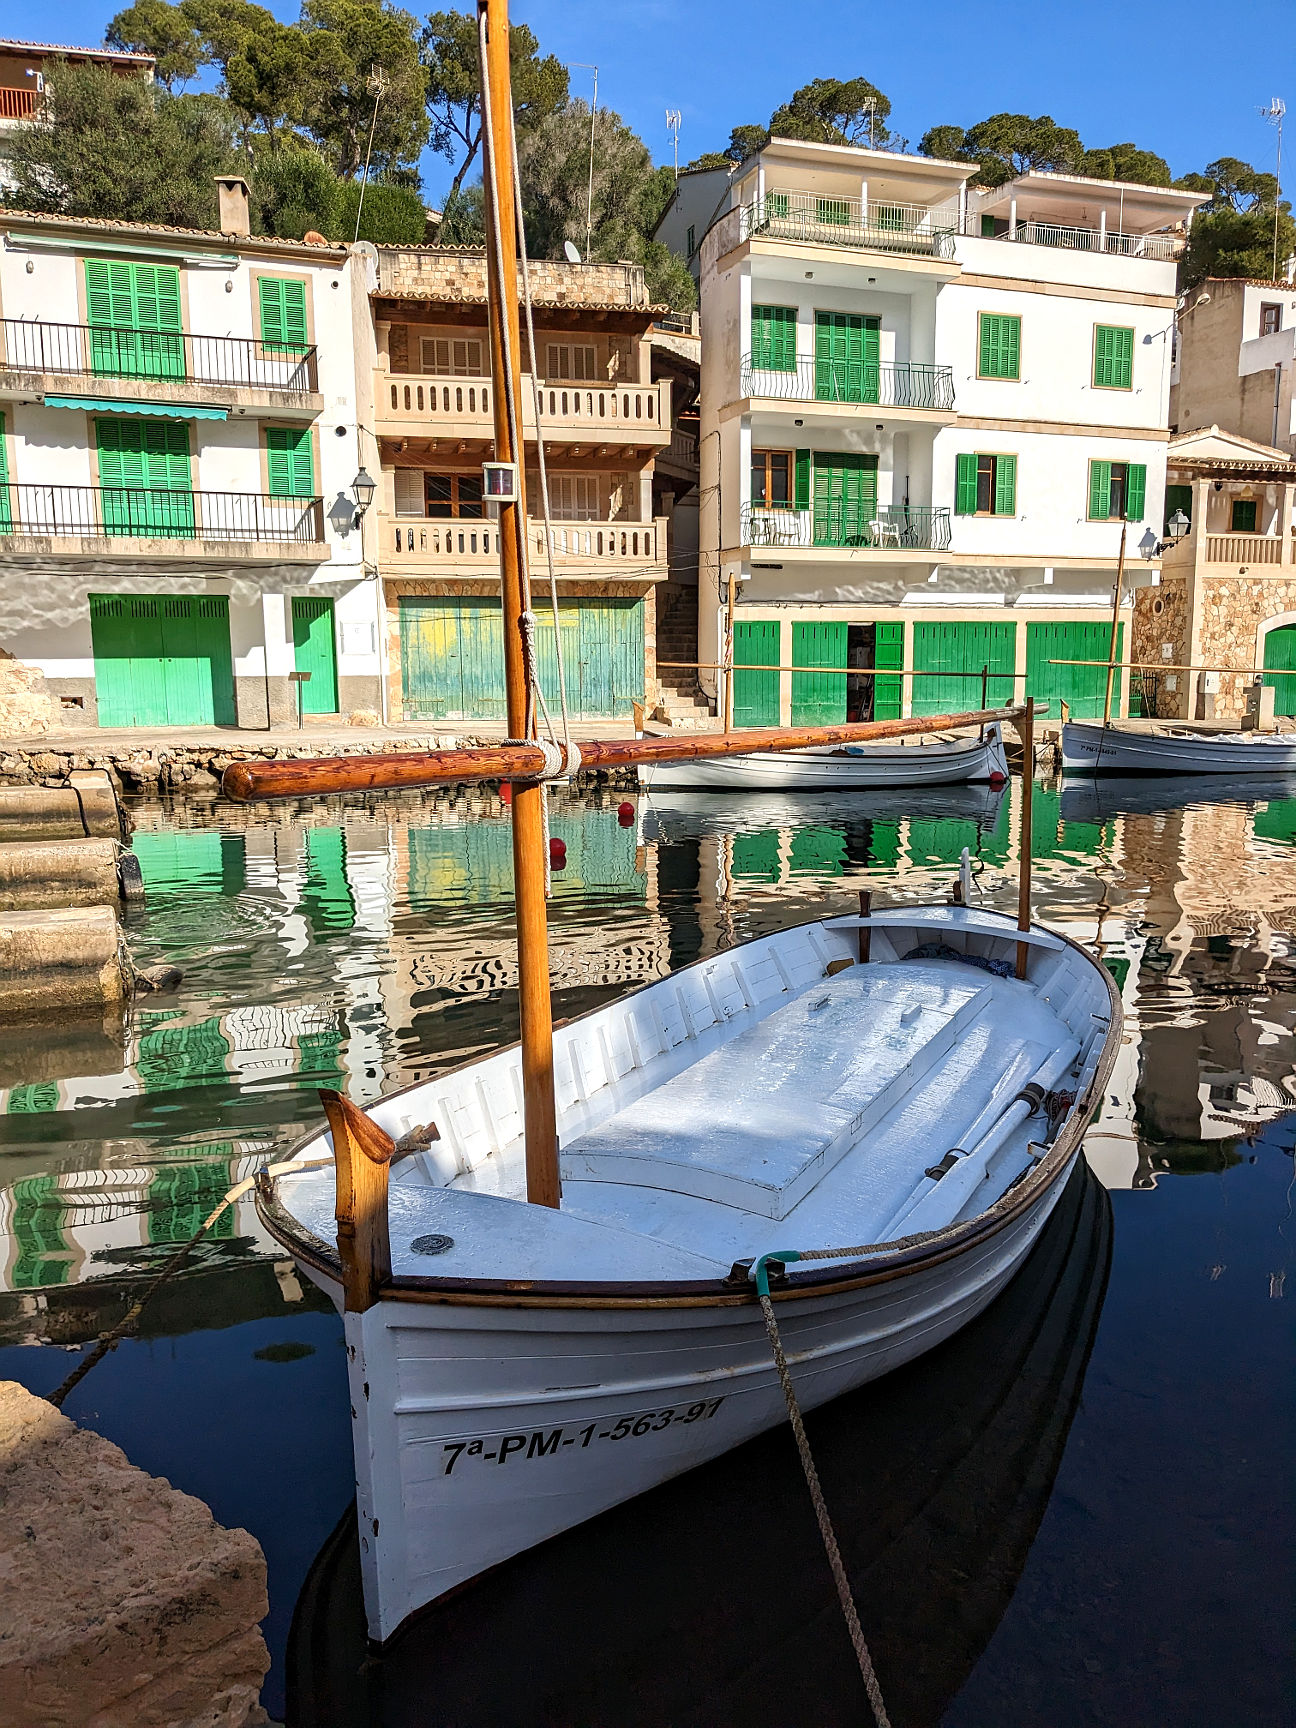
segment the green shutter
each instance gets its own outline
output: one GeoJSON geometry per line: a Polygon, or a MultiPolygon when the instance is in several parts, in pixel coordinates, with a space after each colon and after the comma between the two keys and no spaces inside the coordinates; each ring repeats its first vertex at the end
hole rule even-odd
{"type": "Polygon", "coordinates": [[[14,517],[13,502],[9,484],[7,460],[6,423],[4,414],[0,414],[0,533],[9,533],[13,531],[14,517]]]}
{"type": "Polygon", "coordinates": [[[275,497],[310,498],[315,496],[311,429],[273,427],[266,429],[269,494],[275,497]]]}
{"type": "Polygon", "coordinates": [[[110,418],[96,421],[96,431],[104,533],[191,538],[195,532],[194,501],[191,486],[188,429],[186,423],[167,420],[110,418]]]}
{"type": "Polygon", "coordinates": [[[874,316],[818,311],[815,316],[815,392],[817,399],[850,402],[877,402],[879,393],[880,318],[874,316]]]}
{"type": "Polygon", "coordinates": [[[1111,461],[1090,460],[1089,469],[1089,490],[1088,512],[1089,519],[1106,519],[1110,516],[1111,461]]]}
{"type": "Polygon", "coordinates": [[[792,372],[796,367],[796,309],[791,307],[761,305],[752,307],[751,322],[751,367],[756,370],[792,372]]]}
{"type": "Polygon", "coordinates": [[[1095,325],[1093,380],[1094,387],[1128,389],[1132,388],[1133,328],[1095,325]]]}
{"type": "Polygon", "coordinates": [[[813,480],[813,544],[841,547],[871,544],[869,525],[877,516],[877,456],[835,452],[815,452],[813,480]]]}
{"type": "Polygon", "coordinates": [[[961,515],[975,514],[977,506],[977,480],[978,458],[976,453],[960,452],[956,459],[955,513],[961,515]]]}
{"type": "Polygon", "coordinates": [[[1193,489],[1190,484],[1169,484],[1165,491],[1163,532],[1168,532],[1171,517],[1178,511],[1182,511],[1183,515],[1191,522],[1192,515],[1193,489]]]}
{"type": "Polygon", "coordinates": [[[1146,508],[1146,480],[1147,470],[1144,464],[1127,464],[1126,513],[1127,519],[1132,522],[1140,522],[1144,519],[1146,508]]]}
{"type": "Polygon", "coordinates": [[[902,705],[902,679],[900,675],[904,664],[904,624],[900,622],[880,622],[875,625],[875,641],[874,662],[876,670],[894,672],[895,676],[877,676],[874,680],[874,696],[873,719],[879,720],[900,718],[902,705]]]}
{"type": "Polygon", "coordinates": [[[797,449],[794,454],[795,478],[794,505],[797,510],[808,510],[810,506],[812,455],[809,449],[797,449]]]}
{"type": "MultiPolygon", "coordinates": [[[[791,683],[791,725],[831,725],[846,721],[846,679],[835,670],[818,671],[793,672],[791,683]]],[[[804,621],[793,624],[792,663],[794,668],[845,668],[847,664],[847,625],[843,622],[804,621]]]]}
{"type": "Polygon", "coordinates": [[[1016,512],[1016,455],[1001,455],[995,458],[995,478],[993,504],[993,513],[998,516],[1014,516],[1016,512]]]}
{"type": "Polygon", "coordinates": [[[982,378],[1017,380],[1020,376],[1020,316],[981,313],[979,327],[979,374],[982,378]]]}
{"type": "Polygon", "coordinates": [[[1257,517],[1257,501],[1252,499],[1243,499],[1239,498],[1232,501],[1230,527],[1231,531],[1252,533],[1256,531],[1257,517]]]}
{"type": "Polygon", "coordinates": [[[84,266],[92,367],[98,375],[178,379],[186,375],[181,309],[179,272],[176,267],[86,259],[84,266]]]}
{"type": "Polygon", "coordinates": [[[258,283],[261,339],[266,350],[300,356],[307,348],[306,285],[301,280],[261,277],[258,283]]]}

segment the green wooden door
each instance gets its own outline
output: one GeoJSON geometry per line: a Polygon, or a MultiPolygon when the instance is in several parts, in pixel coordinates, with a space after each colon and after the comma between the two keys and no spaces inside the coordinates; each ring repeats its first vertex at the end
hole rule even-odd
{"type": "Polygon", "coordinates": [[[815,312],[815,394],[821,400],[868,403],[877,402],[879,397],[879,364],[880,320],[876,317],[834,312],[815,312]]]}
{"type": "Polygon", "coordinates": [[[310,714],[333,714],[338,712],[338,692],[334,608],[333,600],[325,597],[293,596],[292,601],[292,625],[296,671],[310,673],[310,679],[301,688],[302,713],[310,714]]]}
{"type": "Polygon", "coordinates": [[[832,546],[868,545],[869,541],[869,524],[877,516],[877,456],[815,451],[813,461],[813,539],[815,545],[832,546]]]}
{"type": "Polygon", "coordinates": [[[62,1233],[67,1210],[53,1175],[42,1174],[18,1179],[12,1185],[9,1229],[17,1249],[8,1280],[10,1287],[19,1291],[68,1283],[75,1254],[62,1233]]]}
{"type": "Polygon", "coordinates": [[[93,595],[89,596],[99,725],[106,726],[233,724],[236,719],[227,598],[219,597],[160,597],[125,595],[93,595]]]}
{"type": "MultiPolygon", "coordinates": [[[[1038,702],[1049,702],[1049,720],[1061,719],[1061,702],[1067,702],[1073,719],[1101,719],[1104,709],[1107,678],[1105,664],[1092,666],[1053,664],[1049,662],[1082,660],[1107,662],[1110,648],[1110,623],[1043,622],[1027,624],[1027,673],[1026,692],[1038,702]]],[[[1119,714],[1120,674],[1118,669],[1113,682],[1113,714],[1119,714]]],[[[1123,658],[1123,624],[1119,625],[1117,659],[1123,658]]]]}
{"type": "Polygon", "coordinates": [[[779,674],[776,670],[743,671],[743,667],[776,668],[780,665],[780,626],[777,621],[735,622],[733,652],[734,676],[733,719],[734,726],[777,726],[780,717],[779,674]]]}
{"type": "Polygon", "coordinates": [[[874,668],[892,670],[898,675],[879,676],[874,679],[874,719],[879,720],[901,718],[903,681],[899,674],[904,666],[904,624],[900,621],[875,623],[874,668]]]}
{"type": "Polygon", "coordinates": [[[1288,716],[1296,715],[1296,626],[1284,626],[1267,632],[1264,641],[1264,666],[1266,673],[1264,684],[1275,689],[1275,714],[1288,716]]]}
{"type": "Polygon", "coordinates": [[[915,717],[971,710],[981,706],[981,669],[990,668],[987,697],[990,706],[1006,705],[1011,699],[1015,655],[1016,623],[944,622],[916,622],[913,626],[913,669],[916,675],[913,680],[912,712],[915,717]]]}
{"type": "Polygon", "coordinates": [[[103,529],[106,534],[170,538],[195,536],[195,523],[187,424],[178,421],[112,418],[96,421],[103,529]]]}
{"type": "Polygon", "coordinates": [[[356,916],[355,900],[348,878],[345,833],[340,827],[315,827],[306,832],[306,878],[302,888],[301,908],[312,931],[318,937],[353,929],[356,916]]]}
{"type": "MultiPolygon", "coordinates": [[[[223,1197],[230,1184],[233,1143],[222,1142],[208,1150],[224,1155],[191,1161],[166,1164],[157,1169],[148,1189],[147,1199],[149,1243],[156,1246],[177,1244],[190,1240],[223,1197]]],[[[207,1233],[207,1240],[233,1240],[234,1207],[227,1207],[207,1233]]]]}
{"type": "MultiPolygon", "coordinates": [[[[791,724],[796,725],[829,725],[844,722],[846,717],[846,678],[835,673],[795,672],[791,680],[792,692],[791,724]]],[[[845,622],[794,622],[792,637],[792,667],[845,668],[847,663],[847,626],[845,622]]]]}
{"type": "Polygon", "coordinates": [[[179,275],[177,267],[86,259],[84,267],[92,369],[98,375],[150,379],[182,379],[186,376],[179,275]]]}

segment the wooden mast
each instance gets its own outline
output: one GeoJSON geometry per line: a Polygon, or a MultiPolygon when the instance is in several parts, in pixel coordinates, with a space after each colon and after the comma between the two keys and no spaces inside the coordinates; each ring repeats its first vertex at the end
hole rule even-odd
{"type": "Polygon", "coordinates": [[[1110,725],[1114,681],[1119,635],[1120,612],[1125,560],[1128,518],[1123,516],[1111,625],[1103,722],[1104,728],[1110,725]]]}
{"type": "MultiPolygon", "coordinates": [[[[516,502],[500,504],[499,519],[506,701],[510,738],[528,738],[529,680],[522,617],[531,608],[525,573],[526,514],[517,271],[518,242],[511,137],[512,111],[507,0],[478,0],[478,22],[485,21],[484,90],[482,135],[486,189],[489,327],[496,460],[517,464],[516,502]]],[[[545,887],[544,789],[533,780],[514,784],[512,831],[518,953],[527,1199],[554,1208],[560,1203],[553,1069],[553,1045],[545,887]]]]}

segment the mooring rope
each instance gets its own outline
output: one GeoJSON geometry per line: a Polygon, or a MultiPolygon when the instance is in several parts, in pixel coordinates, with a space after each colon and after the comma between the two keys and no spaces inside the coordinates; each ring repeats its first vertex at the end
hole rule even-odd
{"type": "Polygon", "coordinates": [[[859,1617],[813,1458],[781,1338],[768,1283],[767,1261],[842,1257],[860,1250],[821,1250],[797,1254],[790,1251],[760,1257],[753,1269],[761,1309],[788,1411],[788,1415],[822,1539],[849,1634],[877,1728],[892,1728],[859,1617]]]}

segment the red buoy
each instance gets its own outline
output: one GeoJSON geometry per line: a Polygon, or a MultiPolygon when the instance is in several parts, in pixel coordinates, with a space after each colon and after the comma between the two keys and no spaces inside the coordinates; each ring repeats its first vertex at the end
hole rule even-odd
{"type": "Polygon", "coordinates": [[[619,803],[617,812],[619,824],[623,827],[628,827],[634,822],[635,812],[633,804],[626,799],[619,803]]]}
{"type": "Polygon", "coordinates": [[[549,841],[549,853],[551,870],[565,868],[567,847],[564,841],[556,837],[551,837],[549,841]]]}
{"type": "Polygon", "coordinates": [[[500,796],[502,801],[507,804],[511,802],[513,791],[512,783],[506,781],[501,783],[500,788],[500,796]]]}
{"type": "Polygon", "coordinates": [[[989,784],[993,787],[997,787],[1006,783],[1007,779],[1006,775],[998,771],[993,771],[989,777],[989,784]]]}

